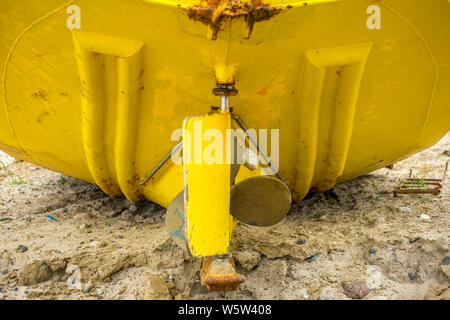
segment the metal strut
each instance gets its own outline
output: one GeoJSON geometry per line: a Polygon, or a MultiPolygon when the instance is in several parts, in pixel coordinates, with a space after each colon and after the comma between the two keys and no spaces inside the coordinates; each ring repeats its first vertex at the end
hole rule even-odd
{"type": "Polygon", "coordinates": [[[172,154],[173,154],[179,150],[182,149],[182,141],[180,141],[173,147],[169,153],[164,156],[164,157],[157,165],[146,177],[140,184],[141,185],[145,185],[158,170],[171,158],[172,154]]]}
{"type": "MultiPolygon", "coordinates": [[[[258,153],[262,156],[264,160],[270,167],[274,172],[271,162],[268,157],[265,153],[260,147],[256,140],[248,132],[248,128],[239,116],[235,114],[230,112],[231,116],[231,119],[235,121],[238,125],[244,132],[247,137],[256,149],[258,153]]],[[[177,151],[182,149],[182,140],[173,147],[169,153],[164,156],[162,160],[158,163],[140,184],[141,185],[145,185],[161,168],[171,157],[177,151]]],[[[224,111],[230,110],[229,103],[229,96],[221,96],[221,110],[224,111]]],[[[279,179],[285,183],[286,182],[278,171],[274,173],[277,177],[279,179]]]]}

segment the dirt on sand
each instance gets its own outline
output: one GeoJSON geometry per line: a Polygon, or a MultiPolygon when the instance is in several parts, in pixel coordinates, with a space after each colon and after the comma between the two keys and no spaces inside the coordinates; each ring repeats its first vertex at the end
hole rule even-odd
{"type": "Polygon", "coordinates": [[[411,168],[416,177],[441,177],[450,153],[450,134],[436,145],[394,165],[393,169],[382,169],[370,174],[338,185],[330,192],[316,195],[293,206],[285,219],[277,225],[266,228],[238,225],[233,234],[231,250],[236,260],[238,271],[246,275],[247,279],[237,292],[208,292],[200,283],[200,260],[191,258],[174,243],[164,228],[164,209],[152,203],[134,204],[124,199],[112,199],[95,186],[0,154],[0,160],[4,163],[0,176],[0,299],[305,299],[450,299],[449,279],[450,275],[450,239],[449,216],[450,200],[448,182],[440,195],[405,195],[393,198],[392,191],[398,184],[399,179],[407,177],[411,168]]]}

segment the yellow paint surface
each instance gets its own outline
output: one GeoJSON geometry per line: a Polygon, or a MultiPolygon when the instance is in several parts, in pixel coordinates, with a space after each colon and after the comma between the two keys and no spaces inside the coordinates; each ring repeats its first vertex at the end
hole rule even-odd
{"type": "Polygon", "coordinates": [[[188,244],[191,253],[195,256],[208,256],[227,253],[232,229],[232,219],[229,213],[230,197],[230,165],[226,163],[226,154],[222,151],[226,149],[226,129],[230,128],[230,113],[215,113],[214,114],[197,117],[186,118],[183,129],[183,151],[185,212],[188,244]],[[208,139],[207,132],[210,128],[219,134],[208,139]],[[214,161],[209,161],[209,155],[214,155],[214,161]]]}

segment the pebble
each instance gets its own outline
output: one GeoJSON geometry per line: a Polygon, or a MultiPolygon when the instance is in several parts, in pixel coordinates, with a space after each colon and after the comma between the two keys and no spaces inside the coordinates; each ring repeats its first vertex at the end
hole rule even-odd
{"type": "Polygon", "coordinates": [[[421,214],[420,217],[420,219],[426,220],[430,220],[431,219],[429,215],[425,214],[421,214]]]}
{"type": "Polygon", "coordinates": [[[89,219],[91,218],[91,214],[87,212],[82,212],[84,213],[79,213],[74,216],[74,219],[78,220],[83,219],[89,219]]]}
{"type": "Polygon", "coordinates": [[[441,264],[442,265],[449,265],[450,263],[450,256],[446,256],[443,260],[441,264]]]}
{"type": "Polygon", "coordinates": [[[23,253],[29,250],[28,249],[26,246],[25,246],[23,246],[20,251],[23,253]]]}
{"type": "Polygon", "coordinates": [[[94,247],[99,248],[104,247],[106,246],[106,242],[102,241],[92,241],[89,245],[90,247],[94,247]]]}
{"type": "Polygon", "coordinates": [[[134,205],[132,205],[129,207],[129,211],[134,212],[136,212],[138,210],[137,206],[133,204],[134,205]]]}
{"type": "Polygon", "coordinates": [[[306,243],[306,240],[304,239],[299,239],[295,242],[299,245],[302,245],[306,243]]]}
{"type": "Polygon", "coordinates": [[[412,209],[408,207],[400,207],[398,208],[399,212],[406,213],[411,213],[412,211],[412,209]]]}
{"type": "Polygon", "coordinates": [[[321,215],[319,218],[319,220],[326,220],[327,219],[326,215],[321,215]]]}
{"type": "Polygon", "coordinates": [[[86,224],[81,224],[79,228],[81,230],[85,230],[86,229],[90,227],[86,224]]]}
{"type": "Polygon", "coordinates": [[[2,268],[1,273],[4,275],[8,274],[8,270],[7,269],[3,269],[2,268]]]}
{"type": "Polygon", "coordinates": [[[414,275],[411,271],[410,273],[409,271],[408,276],[411,281],[414,281],[416,279],[416,275],[414,275]]]}
{"type": "Polygon", "coordinates": [[[375,254],[377,251],[377,249],[375,248],[370,248],[369,251],[370,254],[375,254]]]}
{"type": "Polygon", "coordinates": [[[361,299],[363,298],[370,293],[371,289],[367,282],[365,281],[357,281],[359,282],[354,282],[350,283],[346,282],[342,282],[341,285],[344,290],[344,293],[349,297],[353,299],[361,299]]]}
{"type": "Polygon", "coordinates": [[[318,259],[321,255],[322,254],[318,253],[314,255],[304,259],[304,261],[308,262],[309,263],[313,262],[318,259]]]}

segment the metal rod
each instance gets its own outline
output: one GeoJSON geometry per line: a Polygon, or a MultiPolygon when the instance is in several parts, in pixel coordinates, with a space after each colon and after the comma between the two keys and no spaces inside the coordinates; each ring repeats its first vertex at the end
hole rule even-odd
{"type": "Polygon", "coordinates": [[[246,136],[247,136],[249,140],[254,146],[264,159],[265,162],[270,165],[270,167],[274,173],[279,179],[285,183],[287,183],[286,182],[279,173],[280,172],[274,170],[270,161],[267,156],[263,150],[261,150],[259,145],[252,136],[248,133],[248,129],[244,123],[240,118],[239,116],[232,114],[231,115],[232,119],[235,121],[244,132],[246,136]]]}
{"type": "Polygon", "coordinates": [[[224,111],[228,111],[229,109],[229,103],[230,99],[229,96],[225,95],[222,95],[221,98],[221,110],[224,111]]]}
{"type": "Polygon", "coordinates": [[[164,156],[164,157],[158,164],[147,176],[140,184],[141,185],[145,185],[156,172],[170,159],[172,154],[178,151],[183,146],[182,141],[181,141],[177,143],[168,154],[164,156]]]}

